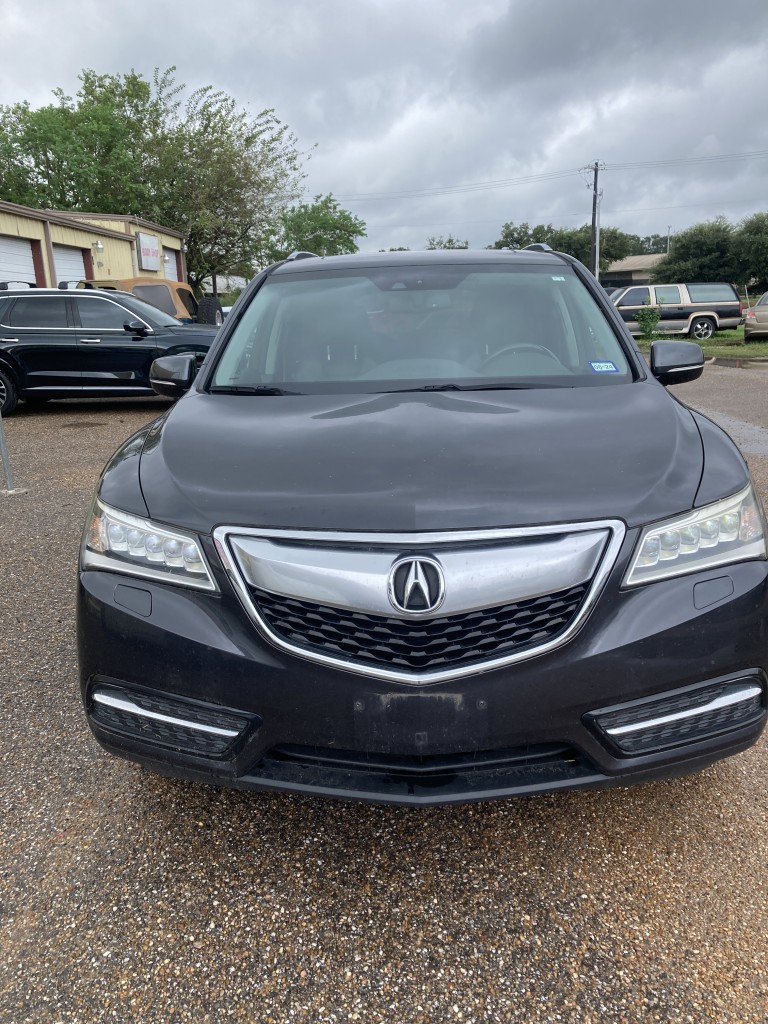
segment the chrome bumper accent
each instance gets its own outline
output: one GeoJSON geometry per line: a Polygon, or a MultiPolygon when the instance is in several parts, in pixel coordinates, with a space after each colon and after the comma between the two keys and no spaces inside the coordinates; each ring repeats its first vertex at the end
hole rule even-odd
{"type": "Polygon", "coordinates": [[[632,734],[705,715],[740,703],[749,701],[761,695],[762,689],[758,684],[749,684],[736,687],[705,704],[696,706],[672,713],[624,725],[605,728],[605,732],[613,738],[628,734],[632,734]]]}
{"type": "MultiPolygon", "coordinates": [[[[217,550],[242,605],[262,635],[278,648],[311,661],[362,675],[414,685],[437,683],[495,669],[538,656],[565,644],[581,629],[617,559],[627,529],[620,520],[602,521],[528,528],[427,533],[339,533],[328,531],[290,531],[222,526],[213,532],[217,550]],[[439,615],[479,609],[507,601],[544,594],[565,582],[589,583],[588,592],[572,623],[557,637],[527,649],[455,666],[416,671],[359,662],[290,643],[271,628],[250,592],[249,583],[283,597],[286,590],[294,597],[318,601],[351,611],[359,610],[398,617],[387,598],[387,580],[390,569],[402,556],[426,555],[442,564],[446,575],[446,596],[439,615]],[[286,553],[286,564],[280,564],[280,552],[286,553]],[[517,567],[523,582],[515,579],[517,567]]],[[[425,620],[424,613],[403,614],[399,618],[410,621],[425,620]]]]}
{"type": "Polygon", "coordinates": [[[94,703],[118,709],[129,714],[204,733],[233,739],[239,735],[239,731],[213,726],[198,722],[167,715],[141,707],[130,700],[97,689],[93,692],[92,697],[94,703]]]}

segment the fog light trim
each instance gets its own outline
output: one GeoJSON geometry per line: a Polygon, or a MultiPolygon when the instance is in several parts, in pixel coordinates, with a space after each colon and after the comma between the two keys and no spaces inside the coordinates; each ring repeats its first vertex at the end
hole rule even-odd
{"type": "Polygon", "coordinates": [[[234,739],[240,734],[240,730],[223,728],[164,714],[141,707],[130,700],[102,690],[95,690],[92,695],[94,703],[114,708],[141,718],[145,718],[188,729],[212,735],[234,739]]]}
{"type": "Polygon", "coordinates": [[[687,719],[704,715],[739,703],[751,701],[762,694],[762,688],[756,684],[752,684],[745,686],[733,687],[708,703],[665,715],[621,726],[605,727],[605,732],[612,738],[659,727],[687,719]]]}

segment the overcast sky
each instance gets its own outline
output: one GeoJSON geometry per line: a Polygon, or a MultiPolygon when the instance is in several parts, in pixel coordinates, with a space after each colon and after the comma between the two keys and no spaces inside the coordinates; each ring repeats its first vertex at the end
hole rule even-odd
{"type": "Polygon", "coordinates": [[[763,0],[465,0],[216,0],[167,3],[161,0],[0,0],[0,103],[48,104],[57,85],[73,94],[84,66],[105,74],[135,70],[150,78],[154,68],[177,67],[177,80],[191,87],[212,84],[255,113],[271,106],[312,155],[306,165],[306,196],[331,192],[368,225],[361,248],[424,247],[428,236],[453,234],[479,247],[495,241],[505,221],[549,222],[570,228],[589,221],[592,202],[581,167],[602,160],[602,222],[639,234],[672,232],[722,213],[734,222],[768,205],[768,4],[763,0]],[[618,165],[659,162],[658,166],[621,169],[618,165]]]}

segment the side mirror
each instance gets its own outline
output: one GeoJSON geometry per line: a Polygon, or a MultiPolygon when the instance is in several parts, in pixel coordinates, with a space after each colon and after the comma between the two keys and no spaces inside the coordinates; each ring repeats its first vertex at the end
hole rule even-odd
{"type": "Polygon", "coordinates": [[[651,347],[650,366],[652,374],[665,386],[692,381],[701,376],[704,365],[704,355],[701,346],[695,343],[680,341],[663,340],[652,343],[651,347]]]}
{"type": "Polygon", "coordinates": [[[153,389],[158,395],[169,398],[178,398],[190,389],[194,381],[198,366],[197,359],[194,353],[187,353],[179,355],[167,356],[154,360],[150,368],[150,382],[153,389]]]}
{"type": "Polygon", "coordinates": [[[143,337],[150,333],[150,329],[146,324],[139,320],[133,320],[131,321],[126,321],[123,326],[126,332],[143,337]]]}

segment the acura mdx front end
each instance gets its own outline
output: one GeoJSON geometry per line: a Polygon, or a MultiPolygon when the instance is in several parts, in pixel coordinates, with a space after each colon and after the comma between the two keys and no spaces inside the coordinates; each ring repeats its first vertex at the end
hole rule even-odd
{"type": "Polygon", "coordinates": [[[105,749],[174,776],[235,786],[414,804],[437,803],[652,780],[693,771],[754,744],[766,721],[768,571],[765,518],[740,452],[716,425],[672,399],[663,385],[697,376],[703,363],[697,345],[658,342],[647,366],[608,300],[580,264],[555,252],[447,252],[291,259],[262,272],[235,306],[200,372],[184,356],[157,361],[152,371],[159,392],[187,391],[180,402],[122,445],[102,475],[83,536],[78,607],[82,694],[90,728],[105,749]]]}

